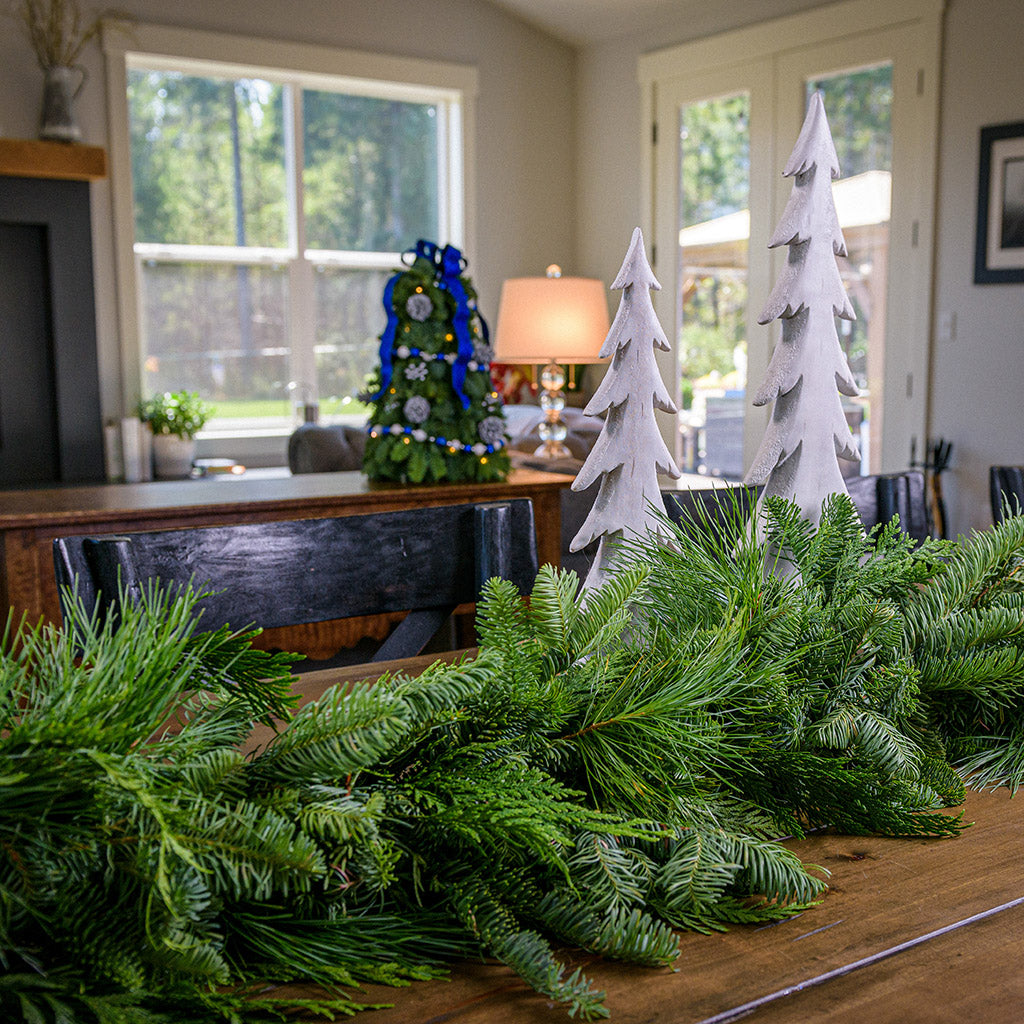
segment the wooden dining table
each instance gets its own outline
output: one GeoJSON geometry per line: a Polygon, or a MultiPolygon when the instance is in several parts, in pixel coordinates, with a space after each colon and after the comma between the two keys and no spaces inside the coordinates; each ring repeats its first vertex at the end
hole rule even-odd
{"type": "MultiPolygon", "coordinates": [[[[606,1004],[614,1024],[725,1024],[739,1020],[761,1024],[807,1024],[823,1020],[839,1024],[983,1024],[1024,1021],[1024,800],[1003,791],[969,793],[964,806],[947,811],[973,824],[954,839],[856,837],[825,832],[784,843],[804,861],[829,871],[828,888],[816,905],[787,920],[767,925],[736,926],[717,934],[681,933],[679,958],[668,968],[645,968],[608,961],[579,950],[562,951],[569,970],[582,967],[594,986],[607,992],[606,1004]]],[[[543,1024],[569,1020],[565,1010],[534,991],[505,966],[493,961],[469,961],[453,964],[449,978],[398,989],[370,985],[356,995],[363,1001],[393,1005],[366,1015],[367,1024],[543,1024]]],[[[389,671],[420,672],[435,656],[307,673],[296,685],[302,702],[318,697],[328,686],[345,685],[389,671]]],[[[251,736],[250,750],[266,742],[273,733],[265,727],[251,736]]]]}

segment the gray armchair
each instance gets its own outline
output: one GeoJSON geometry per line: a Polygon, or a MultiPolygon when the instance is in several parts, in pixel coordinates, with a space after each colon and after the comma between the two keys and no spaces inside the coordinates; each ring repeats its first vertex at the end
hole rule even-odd
{"type": "Polygon", "coordinates": [[[294,474],[348,471],[361,469],[366,440],[364,428],[342,425],[302,424],[289,437],[287,450],[289,470],[294,474]]]}

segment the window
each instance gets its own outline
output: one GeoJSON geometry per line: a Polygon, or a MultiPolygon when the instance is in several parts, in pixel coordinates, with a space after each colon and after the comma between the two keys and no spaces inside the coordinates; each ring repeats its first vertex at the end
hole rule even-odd
{"type": "Polygon", "coordinates": [[[768,251],[767,241],[784,208],[793,184],[779,174],[797,137],[811,90],[822,90],[843,175],[832,187],[849,254],[839,265],[858,320],[839,324],[840,335],[862,395],[847,404],[847,419],[861,446],[862,462],[844,464],[847,474],[904,470],[915,446],[921,452],[926,434],[931,254],[937,120],[937,83],[940,0],[907,0],[896,16],[885,0],[848,0],[844,3],[644,56],[639,63],[647,111],[659,130],[649,156],[650,204],[657,273],[665,289],[656,298],[663,323],[676,325],[676,349],[662,369],[677,385],[681,410],[673,439],[683,468],[733,479],[741,478],[762,438],[770,409],[753,409],[746,384],[760,385],[780,326],[756,323],[785,255],[768,251]]]}
{"type": "MultiPolygon", "coordinates": [[[[377,359],[378,337],[386,320],[380,296],[403,251],[422,237],[466,247],[463,137],[476,76],[468,69],[229,39],[192,33],[173,33],[180,57],[168,57],[168,40],[153,38],[153,50],[139,46],[137,29],[108,87],[112,102],[121,86],[124,123],[113,166],[130,166],[130,187],[118,219],[120,283],[132,301],[121,303],[126,407],[141,394],[178,389],[197,390],[218,409],[205,435],[230,440],[277,435],[291,431],[301,406],[318,403],[321,421],[363,420],[357,395],[377,359]],[[235,49],[247,61],[210,59],[235,49]],[[296,62],[286,70],[279,65],[282,48],[296,62]],[[400,80],[382,78],[390,70],[397,75],[420,74],[400,80]]],[[[145,36],[164,36],[171,30],[143,29],[145,36]]]]}

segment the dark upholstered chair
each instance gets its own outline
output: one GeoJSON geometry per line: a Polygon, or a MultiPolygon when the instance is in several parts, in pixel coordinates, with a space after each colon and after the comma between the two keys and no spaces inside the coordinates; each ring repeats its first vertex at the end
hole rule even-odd
{"type": "Polygon", "coordinates": [[[342,425],[321,425],[308,423],[298,427],[289,437],[287,451],[289,469],[294,474],[349,471],[361,469],[366,440],[365,429],[342,425]]]}
{"type": "Polygon", "coordinates": [[[509,579],[524,593],[532,589],[538,567],[532,503],[526,498],[502,502],[431,507],[356,516],[141,533],[124,536],[66,536],[53,541],[57,584],[64,589],[77,580],[79,599],[103,613],[116,612],[119,582],[130,598],[151,578],[173,588],[190,582],[213,593],[202,601],[204,628],[282,627],[361,616],[410,611],[371,660],[408,657],[419,653],[458,605],[475,601],[484,582],[493,575],[509,579]]]}
{"type": "Polygon", "coordinates": [[[934,527],[923,473],[917,469],[900,473],[848,478],[846,483],[850,496],[858,510],[865,528],[869,530],[879,524],[887,522],[898,513],[902,530],[919,542],[933,535],[934,527]]]}
{"type": "Polygon", "coordinates": [[[999,523],[1008,515],[1021,514],[1024,509],[1024,466],[990,466],[990,497],[992,513],[994,523],[999,523]]]}
{"type": "MultiPolygon", "coordinates": [[[[866,530],[891,519],[894,514],[899,514],[901,528],[918,542],[932,535],[933,526],[925,491],[924,476],[919,470],[905,473],[849,478],[845,482],[866,530]]],[[[713,529],[724,524],[732,512],[734,501],[745,514],[753,507],[760,489],[735,484],[726,486],[662,491],[667,515],[676,522],[701,507],[706,516],[697,516],[698,522],[706,523],[713,529]]],[[[596,497],[599,482],[582,492],[563,491],[562,512],[562,564],[582,576],[586,576],[597,542],[578,552],[569,552],[569,545],[583,523],[596,497]]]]}

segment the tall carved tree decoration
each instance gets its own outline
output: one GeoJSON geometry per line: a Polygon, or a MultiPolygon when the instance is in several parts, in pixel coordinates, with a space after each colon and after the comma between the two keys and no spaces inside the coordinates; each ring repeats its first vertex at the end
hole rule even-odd
{"type": "Polygon", "coordinates": [[[655,361],[654,348],[670,349],[654,310],[649,290],[660,288],[646,257],[641,229],[635,228],[627,254],[611,288],[624,291],[616,315],[599,355],[613,358],[606,375],[585,409],[585,414],[606,417],[598,439],[571,487],[582,491],[601,478],[596,500],[569,549],[576,552],[599,537],[598,549],[584,585],[585,590],[601,586],[613,554],[610,546],[626,532],[642,535],[660,526],[651,509],[663,509],[658,472],[677,478],[680,474],[660,434],[654,415],[655,408],[673,414],[677,411],[664,385],[655,361]]]}
{"type": "Polygon", "coordinates": [[[831,180],[840,176],[839,164],[820,93],[813,93],[801,131],[783,174],[795,177],[794,186],[781,220],[769,242],[769,247],[789,246],[789,259],[758,321],[763,325],[781,317],[782,337],[773,354],[764,381],[752,400],[756,407],[775,401],[771,421],[744,481],[750,485],[765,484],[762,499],[776,494],[796,503],[810,522],[818,524],[823,501],[831,494],[847,490],[836,458],[859,459],[859,452],[846,421],[839,393],[852,397],[859,394],[837,336],[835,315],[852,321],[855,317],[834,259],[847,253],[832,196],[831,180]]]}

